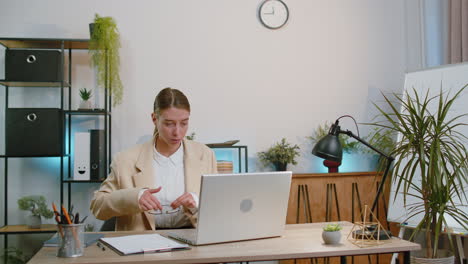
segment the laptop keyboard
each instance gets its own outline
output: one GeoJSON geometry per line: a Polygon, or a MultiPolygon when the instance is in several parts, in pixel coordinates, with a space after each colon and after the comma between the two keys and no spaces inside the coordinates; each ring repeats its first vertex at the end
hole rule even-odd
{"type": "Polygon", "coordinates": [[[171,237],[187,243],[192,244],[196,244],[196,230],[184,230],[183,234],[179,233],[172,232],[168,234],[171,237]]]}

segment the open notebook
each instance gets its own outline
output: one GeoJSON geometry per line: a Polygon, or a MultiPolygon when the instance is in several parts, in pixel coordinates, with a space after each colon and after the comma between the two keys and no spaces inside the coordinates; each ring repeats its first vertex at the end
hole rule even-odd
{"type": "Polygon", "coordinates": [[[124,255],[146,253],[151,253],[164,252],[176,250],[190,249],[189,245],[177,242],[171,239],[162,236],[158,234],[145,234],[143,235],[134,235],[114,237],[106,237],[100,239],[103,243],[119,253],[119,254],[124,255]]]}

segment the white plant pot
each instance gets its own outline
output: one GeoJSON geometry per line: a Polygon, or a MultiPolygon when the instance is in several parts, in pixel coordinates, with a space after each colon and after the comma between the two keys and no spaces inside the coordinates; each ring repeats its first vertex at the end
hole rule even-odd
{"type": "Polygon", "coordinates": [[[27,217],[26,221],[29,228],[33,229],[37,229],[41,227],[42,222],[41,221],[41,217],[39,216],[35,216],[31,215],[27,217]]]}
{"type": "Polygon", "coordinates": [[[325,244],[339,244],[341,239],[341,231],[323,231],[322,234],[322,238],[325,244]]]}
{"type": "Polygon", "coordinates": [[[88,101],[81,101],[79,107],[79,109],[92,109],[93,107],[91,101],[87,100],[88,101]]]}

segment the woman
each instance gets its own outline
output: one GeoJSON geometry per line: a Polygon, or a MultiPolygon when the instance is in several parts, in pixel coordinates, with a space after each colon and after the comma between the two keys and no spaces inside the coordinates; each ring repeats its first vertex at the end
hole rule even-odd
{"type": "Polygon", "coordinates": [[[151,141],[134,147],[116,155],[111,165],[111,172],[98,191],[95,192],[90,208],[97,219],[106,220],[112,217],[116,217],[116,231],[133,230],[154,230],[158,228],[177,228],[195,225],[198,203],[198,196],[202,174],[216,173],[216,161],[213,151],[205,145],[185,139],[188,128],[190,112],[190,105],[186,96],[177,89],[165,88],[159,92],[154,101],[154,110],[151,116],[155,127],[154,136],[151,141]]]}

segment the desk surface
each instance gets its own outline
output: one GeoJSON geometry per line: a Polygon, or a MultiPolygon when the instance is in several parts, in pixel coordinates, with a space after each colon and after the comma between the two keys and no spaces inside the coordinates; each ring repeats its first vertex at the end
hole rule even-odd
{"type": "MultiPolygon", "coordinates": [[[[341,244],[332,246],[323,244],[321,237],[323,223],[291,225],[286,225],[285,231],[282,237],[246,241],[193,247],[189,250],[171,252],[122,256],[107,248],[104,252],[94,244],[86,248],[83,256],[76,258],[60,258],[56,257],[57,248],[43,247],[28,263],[126,263],[210,263],[291,259],[300,258],[363,255],[369,254],[403,252],[421,249],[420,245],[393,237],[389,242],[375,247],[361,248],[347,241],[346,237],[352,227],[351,223],[343,222],[343,226],[341,244]]],[[[135,232],[106,232],[105,236],[117,236],[135,234],[135,232]]],[[[158,233],[164,234],[170,231],[162,231],[158,233]]]]}

